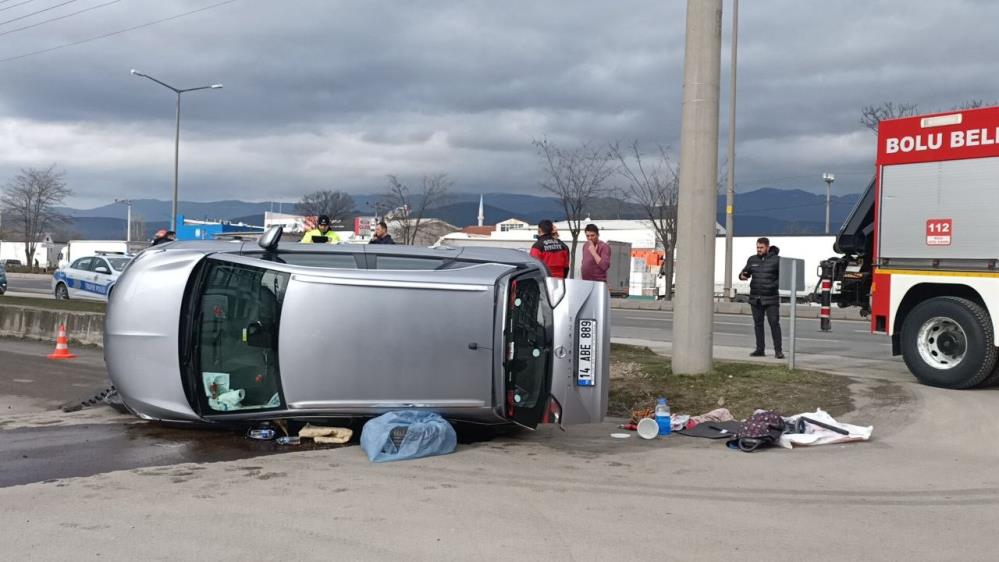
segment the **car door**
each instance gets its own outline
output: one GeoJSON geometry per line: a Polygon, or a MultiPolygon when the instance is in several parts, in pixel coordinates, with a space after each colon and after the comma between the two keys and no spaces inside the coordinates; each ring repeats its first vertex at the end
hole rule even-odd
{"type": "Polygon", "coordinates": [[[84,257],[76,260],[66,268],[64,279],[70,298],[87,298],[89,295],[84,286],[89,280],[92,273],[91,269],[93,260],[91,257],[84,257]]]}
{"type": "Polygon", "coordinates": [[[113,270],[107,260],[102,257],[95,257],[92,262],[93,268],[90,278],[92,284],[90,288],[92,298],[107,298],[108,290],[113,278],[113,270]]]}
{"type": "Polygon", "coordinates": [[[594,423],[602,421],[607,411],[610,373],[610,297],[606,284],[575,279],[561,280],[548,279],[550,293],[558,295],[554,310],[554,352],[552,394],[562,407],[561,423],[565,424],[594,423]]]}
{"type": "MultiPolygon", "coordinates": [[[[446,271],[333,271],[292,274],[285,300],[280,341],[284,392],[290,409],[377,413],[396,408],[421,407],[453,415],[488,412],[494,409],[493,383],[495,310],[495,285],[467,272],[472,268],[446,271]]],[[[485,263],[493,280],[511,267],[485,263]]]]}
{"type": "Polygon", "coordinates": [[[100,292],[99,277],[101,276],[95,270],[103,260],[97,256],[84,259],[83,263],[78,266],[74,272],[74,276],[77,281],[77,297],[88,299],[100,299],[102,296],[100,292]]]}

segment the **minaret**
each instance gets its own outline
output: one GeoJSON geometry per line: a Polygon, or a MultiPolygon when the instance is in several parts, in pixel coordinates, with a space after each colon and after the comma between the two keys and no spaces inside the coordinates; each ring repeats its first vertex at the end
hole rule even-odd
{"type": "Polygon", "coordinates": [[[480,195],[480,199],[478,213],[478,226],[481,227],[484,225],[484,212],[483,195],[480,195]]]}

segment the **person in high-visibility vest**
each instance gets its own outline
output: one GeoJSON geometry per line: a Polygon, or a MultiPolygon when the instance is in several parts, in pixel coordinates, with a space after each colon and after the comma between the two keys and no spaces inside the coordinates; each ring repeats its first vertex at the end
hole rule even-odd
{"type": "Polygon", "coordinates": [[[317,220],[316,227],[306,232],[301,240],[302,243],[325,243],[336,244],[340,243],[340,239],[335,233],[330,230],[331,222],[330,218],[326,215],[320,215],[317,220]]]}

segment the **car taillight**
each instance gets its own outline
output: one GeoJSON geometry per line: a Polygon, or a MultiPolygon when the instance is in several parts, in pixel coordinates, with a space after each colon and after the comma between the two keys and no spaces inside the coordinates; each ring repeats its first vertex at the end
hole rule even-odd
{"type": "Polygon", "coordinates": [[[553,395],[549,395],[542,423],[553,423],[557,424],[564,429],[562,425],[562,409],[561,405],[553,395]]]}

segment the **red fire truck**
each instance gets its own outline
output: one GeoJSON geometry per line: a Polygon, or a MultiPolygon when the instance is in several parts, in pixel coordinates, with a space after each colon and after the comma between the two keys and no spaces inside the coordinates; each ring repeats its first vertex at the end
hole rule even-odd
{"type": "Polygon", "coordinates": [[[839,232],[834,250],[842,255],[823,262],[821,275],[839,288],[831,297],[839,306],[861,306],[871,317],[872,332],[890,335],[894,355],[901,354],[910,371],[924,384],[960,389],[999,384],[997,336],[999,332],[999,107],[967,110],[882,121],[879,126],[876,176],[839,232]]]}

